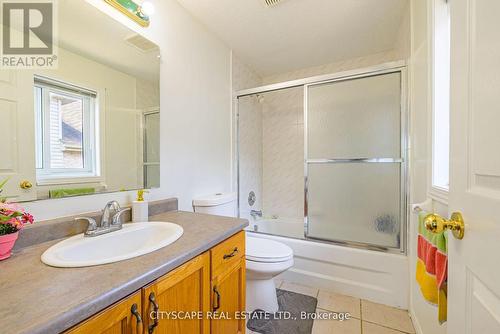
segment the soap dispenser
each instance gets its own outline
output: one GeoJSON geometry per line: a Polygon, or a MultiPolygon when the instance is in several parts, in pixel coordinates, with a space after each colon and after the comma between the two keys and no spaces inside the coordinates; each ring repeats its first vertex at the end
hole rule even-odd
{"type": "Polygon", "coordinates": [[[132,221],[135,222],[147,222],[148,220],[148,202],[144,200],[144,196],[145,190],[142,189],[137,191],[137,200],[132,202],[132,221]]]}

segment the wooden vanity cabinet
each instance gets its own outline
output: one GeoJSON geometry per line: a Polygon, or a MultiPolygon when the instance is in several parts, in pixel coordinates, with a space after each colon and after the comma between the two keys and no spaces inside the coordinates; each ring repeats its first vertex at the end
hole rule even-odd
{"type": "Polygon", "coordinates": [[[73,334],[137,334],[142,333],[143,329],[142,316],[142,299],[141,292],[139,291],[135,293],[104,310],[71,329],[66,333],[73,334]]]}
{"type": "Polygon", "coordinates": [[[212,297],[214,308],[222,316],[211,321],[211,334],[241,334],[245,333],[245,320],[242,313],[245,309],[245,259],[243,258],[230,268],[221,273],[212,280],[212,297]],[[223,318],[227,314],[232,318],[223,318]]]}
{"type": "Polygon", "coordinates": [[[194,258],[144,287],[139,291],[113,305],[68,331],[72,334],[179,334],[245,334],[245,321],[243,315],[245,308],[245,232],[241,232],[215,246],[210,250],[194,258]]]}
{"type": "Polygon", "coordinates": [[[210,254],[207,252],[199,256],[182,265],[146,287],[142,289],[142,297],[144,308],[144,333],[165,334],[182,334],[186,333],[195,334],[210,334],[210,320],[205,316],[210,310],[210,254]],[[156,310],[161,311],[156,314],[158,319],[154,319],[156,310]],[[199,318],[195,313],[202,312],[199,318]]]}
{"type": "Polygon", "coordinates": [[[243,314],[245,307],[245,238],[244,232],[241,232],[214,247],[211,251],[212,275],[212,310],[217,311],[220,316],[211,321],[211,334],[240,334],[245,333],[245,321],[243,314]]]}

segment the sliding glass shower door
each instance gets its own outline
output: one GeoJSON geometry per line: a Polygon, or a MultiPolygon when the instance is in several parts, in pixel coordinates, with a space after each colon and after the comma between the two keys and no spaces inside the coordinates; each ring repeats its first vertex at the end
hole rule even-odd
{"type": "Polygon", "coordinates": [[[405,220],[404,152],[405,148],[404,117],[402,98],[402,72],[395,72],[308,85],[305,89],[305,114],[306,132],[305,141],[306,205],[305,211],[306,221],[306,234],[308,238],[344,243],[354,245],[367,245],[383,248],[401,248],[402,225],[405,220]]]}

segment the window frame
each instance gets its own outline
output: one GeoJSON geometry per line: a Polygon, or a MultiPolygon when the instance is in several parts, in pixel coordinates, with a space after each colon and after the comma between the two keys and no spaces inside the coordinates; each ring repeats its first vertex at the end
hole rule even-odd
{"type": "MultiPolygon", "coordinates": [[[[449,0],[431,0],[430,12],[431,16],[429,31],[430,69],[430,106],[431,114],[429,123],[431,131],[430,142],[430,148],[431,156],[429,170],[429,179],[428,196],[433,199],[438,201],[444,204],[448,204],[449,190],[449,165],[450,163],[448,155],[448,186],[444,186],[436,181],[439,167],[435,164],[438,162],[437,154],[436,133],[439,126],[436,121],[439,103],[436,101],[437,93],[437,77],[436,79],[437,58],[442,55],[437,55],[436,44],[439,42],[436,37],[438,34],[437,32],[438,24],[437,20],[442,19],[443,11],[447,10],[449,19],[449,0]]],[[[448,75],[448,99],[450,96],[451,81],[448,75]]],[[[449,121],[451,111],[449,101],[448,103],[448,113],[447,117],[449,121]]],[[[449,155],[449,141],[448,139],[448,153],[449,155]]],[[[451,50],[448,47],[448,55],[451,50]]]]}
{"type": "Polygon", "coordinates": [[[98,132],[96,128],[97,124],[97,93],[93,91],[59,81],[43,77],[35,76],[34,84],[35,108],[35,115],[37,128],[35,149],[37,158],[42,160],[37,162],[36,177],[38,185],[81,183],[95,182],[100,180],[98,164],[97,138],[98,132]],[[84,168],[53,168],[49,167],[51,161],[50,148],[50,139],[48,127],[50,123],[50,103],[50,93],[59,94],[82,100],[83,117],[82,150],[84,168]]]}

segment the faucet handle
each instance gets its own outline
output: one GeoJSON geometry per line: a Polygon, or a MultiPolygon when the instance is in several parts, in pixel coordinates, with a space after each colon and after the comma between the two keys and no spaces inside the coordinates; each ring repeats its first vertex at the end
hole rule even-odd
{"type": "Polygon", "coordinates": [[[116,213],[121,210],[121,208],[119,204],[116,200],[112,200],[114,201],[109,201],[105,206],[103,210],[102,209],[103,214],[109,214],[112,210],[115,214],[116,213]]]}
{"type": "Polygon", "coordinates": [[[90,232],[98,230],[97,229],[97,224],[95,220],[95,219],[87,217],[77,217],[73,220],[77,221],[82,220],[87,220],[88,224],[87,230],[86,230],[85,234],[89,234],[90,232]]]}
{"type": "Polygon", "coordinates": [[[119,203],[117,201],[113,200],[113,201],[108,202],[105,206],[102,212],[102,217],[100,226],[104,228],[108,228],[110,224],[110,221],[112,221],[112,217],[121,210],[119,203]]]}
{"type": "Polygon", "coordinates": [[[121,209],[116,213],[113,215],[112,220],[112,225],[120,225],[122,224],[121,219],[120,221],[122,215],[126,212],[130,211],[132,209],[129,207],[127,208],[121,209]]]}

